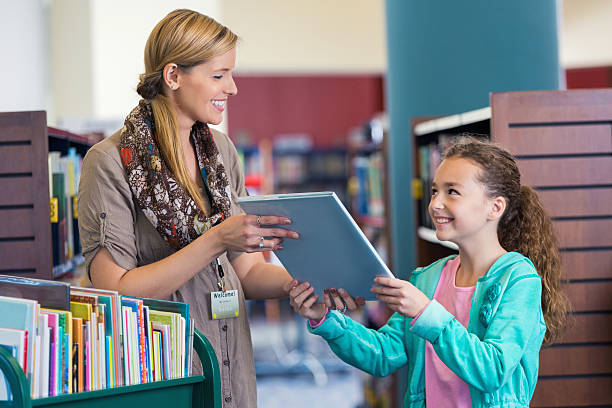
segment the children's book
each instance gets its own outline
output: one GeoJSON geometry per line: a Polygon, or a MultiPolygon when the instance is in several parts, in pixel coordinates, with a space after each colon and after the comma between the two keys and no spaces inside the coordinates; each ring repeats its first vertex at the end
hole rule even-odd
{"type": "MultiPolygon", "coordinates": [[[[0,327],[26,330],[29,338],[30,336],[33,340],[36,336],[37,318],[39,307],[38,302],[30,299],[10,298],[11,297],[0,296],[0,309],[3,313],[0,313],[0,327]]],[[[31,382],[34,368],[34,340],[28,341],[26,356],[26,375],[31,382]]]]}
{"type": "Polygon", "coordinates": [[[0,295],[10,297],[21,298],[35,300],[43,307],[52,309],[69,310],[70,294],[70,285],[64,282],[44,280],[4,275],[0,275],[0,295]]]}

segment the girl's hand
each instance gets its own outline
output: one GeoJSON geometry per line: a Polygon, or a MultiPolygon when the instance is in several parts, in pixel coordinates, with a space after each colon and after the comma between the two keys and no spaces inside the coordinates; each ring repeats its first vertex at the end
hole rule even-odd
{"type": "Polygon", "coordinates": [[[345,290],[341,288],[339,289],[332,288],[330,289],[324,289],[324,302],[327,307],[331,310],[335,309],[343,313],[347,310],[351,311],[355,310],[360,306],[365,305],[365,300],[361,297],[354,298],[345,290]]]}
{"type": "Polygon", "coordinates": [[[326,315],[326,306],[322,303],[314,303],[318,300],[318,295],[314,294],[314,290],[307,281],[300,283],[296,280],[292,280],[286,284],[284,288],[288,291],[290,299],[290,304],[296,313],[310,320],[320,321],[326,315]]]}
{"type": "Polygon", "coordinates": [[[299,238],[298,233],[290,230],[278,227],[267,227],[273,225],[288,225],[292,222],[287,218],[274,216],[260,216],[248,214],[238,214],[230,217],[210,230],[216,232],[219,238],[221,245],[226,249],[244,252],[258,252],[282,249],[282,244],[283,238],[290,238],[295,239],[299,238]]]}
{"type": "Polygon", "coordinates": [[[380,277],[376,277],[374,281],[378,286],[372,286],[371,291],[377,294],[378,299],[386,303],[389,308],[409,318],[413,318],[423,310],[431,300],[425,294],[410,283],[406,281],[394,278],[380,277]]]}

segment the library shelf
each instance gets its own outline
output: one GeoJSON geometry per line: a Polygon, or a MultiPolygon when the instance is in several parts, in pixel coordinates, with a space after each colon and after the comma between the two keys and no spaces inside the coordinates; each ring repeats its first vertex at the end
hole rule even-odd
{"type": "Polygon", "coordinates": [[[222,408],[220,374],[216,355],[212,346],[202,333],[195,329],[194,338],[194,348],[198,355],[202,364],[203,375],[196,375],[188,377],[106,389],[37,399],[31,399],[29,383],[17,361],[6,349],[0,347],[0,370],[4,374],[8,388],[12,394],[12,401],[0,401],[0,407],[7,408],[53,407],[62,408],[99,408],[111,406],[115,408],[132,408],[142,406],[149,408],[186,407],[222,408]]]}
{"type": "Polygon", "coordinates": [[[79,258],[53,265],[52,251],[53,245],[50,215],[50,181],[48,161],[50,151],[56,151],[65,156],[72,147],[82,156],[94,144],[100,140],[100,136],[88,135],[79,135],[48,126],[45,111],[26,111],[22,112],[0,112],[0,192],[0,224],[4,226],[0,231],[0,258],[3,262],[0,268],[0,273],[44,279],[53,279],[82,262],[79,258]]]}

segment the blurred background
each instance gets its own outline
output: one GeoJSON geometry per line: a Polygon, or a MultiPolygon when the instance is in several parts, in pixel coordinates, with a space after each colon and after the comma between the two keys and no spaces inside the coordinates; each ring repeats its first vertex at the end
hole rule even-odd
{"type": "MultiPolygon", "coordinates": [[[[607,0],[519,1],[493,5],[486,0],[462,2],[437,0],[421,4],[415,0],[312,0],[307,2],[276,0],[146,0],[0,0],[0,76],[4,81],[0,95],[0,112],[45,110],[48,126],[98,140],[115,132],[139,99],[135,90],[139,74],[144,71],[143,52],[148,35],[158,21],[175,8],[190,8],[214,17],[240,36],[235,73],[238,95],[229,99],[225,122],[217,127],[232,138],[243,160],[247,186],[251,193],[335,191],[393,271],[412,269],[416,265],[412,187],[412,121],[415,116],[426,117],[455,114],[489,106],[488,92],[545,89],[606,88],[612,85],[612,2],[607,0]]],[[[294,316],[285,300],[249,303],[255,354],[260,407],[286,406],[383,407],[398,406],[398,376],[375,380],[336,359],[325,343],[305,332],[305,321],[294,316]]],[[[353,316],[370,327],[379,328],[390,314],[378,303],[370,303],[353,316]]]]}

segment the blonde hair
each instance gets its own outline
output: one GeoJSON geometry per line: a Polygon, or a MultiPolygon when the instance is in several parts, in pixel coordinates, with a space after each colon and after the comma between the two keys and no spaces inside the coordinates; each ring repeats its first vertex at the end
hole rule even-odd
{"type": "Polygon", "coordinates": [[[136,90],[143,98],[151,101],[158,145],[162,156],[178,183],[186,189],[200,209],[205,213],[204,200],[196,183],[190,178],[185,163],[175,115],[169,99],[162,93],[163,85],[163,69],[169,63],[174,63],[181,69],[185,70],[205,62],[211,58],[226,53],[236,46],[238,38],[233,32],[210,17],[194,11],[185,9],[179,9],[171,12],[158,23],[152,31],[146,43],[144,59],[145,65],[145,73],[140,75],[140,81],[136,90]]]}
{"type": "Polygon", "coordinates": [[[484,185],[490,197],[502,196],[506,199],[507,205],[498,225],[497,233],[500,244],[505,250],[519,252],[531,260],[542,279],[542,308],[547,329],[544,340],[544,345],[550,345],[559,337],[566,325],[570,308],[568,300],[561,289],[562,273],[561,259],[551,221],[534,189],[521,183],[521,176],[515,160],[509,152],[489,142],[470,137],[462,137],[444,153],[444,158],[456,157],[468,159],[480,167],[479,181],[484,185]]]}

